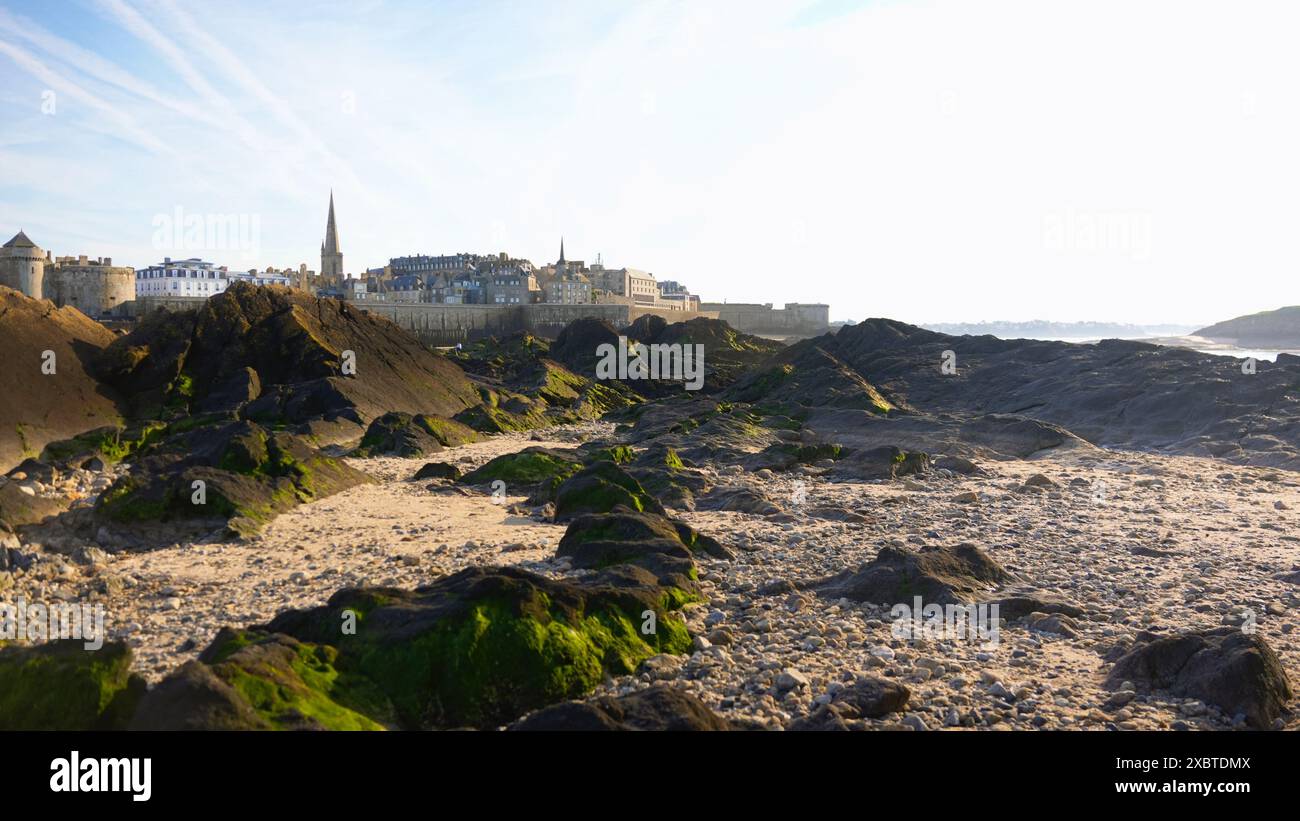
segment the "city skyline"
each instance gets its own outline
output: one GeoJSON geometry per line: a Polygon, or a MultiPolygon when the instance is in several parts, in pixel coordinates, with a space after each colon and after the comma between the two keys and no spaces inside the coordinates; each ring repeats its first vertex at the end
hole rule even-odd
{"type": "Polygon", "coordinates": [[[1288,239],[1300,210],[1284,193],[1300,183],[1300,165],[1289,148],[1300,136],[1300,111],[1284,80],[1300,69],[1281,26],[1253,5],[1232,18],[1170,4],[1063,3],[1049,14],[1038,4],[830,0],[712,5],[563,3],[505,14],[494,4],[437,8],[406,2],[327,5],[305,17],[291,4],[232,3],[221,10],[173,0],[89,0],[48,3],[0,2],[0,101],[10,115],[0,127],[0,234],[24,231],[57,254],[102,255],[138,267],[195,255],[235,270],[317,266],[322,202],[333,188],[349,271],[356,274],[401,255],[499,251],[543,263],[564,235],[573,256],[632,267],[686,283],[705,298],[741,302],[827,302],[835,319],[886,316],[914,322],[1040,319],[1201,324],[1293,303],[1300,252],[1288,239]],[[190,215],[230,215],[257,223],[256,249],[158,248],[156,219],[179,209],[190,215]],[[1171,18],[1182,33],[1153,65],[1146,44],[1164,40],[1171,18]]]}

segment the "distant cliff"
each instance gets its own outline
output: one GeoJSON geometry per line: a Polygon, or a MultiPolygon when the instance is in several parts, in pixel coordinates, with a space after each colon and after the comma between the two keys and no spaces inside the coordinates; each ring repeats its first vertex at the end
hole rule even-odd
{"type": "Polygon", "coordinates": [[[1248,315],[1221,322],[1196,331],[1195,335],[1222,342],[1228,342],[1240,347],[1279,348],[1300,348],[1300,306],[1291,306],[1275,310],[1248,315]]]}

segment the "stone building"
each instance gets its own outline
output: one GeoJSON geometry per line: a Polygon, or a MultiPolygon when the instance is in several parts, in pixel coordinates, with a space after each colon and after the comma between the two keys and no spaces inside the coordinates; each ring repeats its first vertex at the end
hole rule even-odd
{"type": "Polygon", "coordinates": [[[592,283],[589,277],[582,273],[583,262],[568,263],[565,258],[564,244],[562,238],[559,259],[553,266],[546,266],[547,275],[541,283],[542,302],[556,304],[586,304],[592,301],[592,283]]]}
{"type": "Polygon", "coordinates": [[[37,246],[21,230],[0,248],[0,285],[4,285],[19,291],[30,297],[37,299],[43,298],[43,281],[47,264],[52,264],[48,253],[37,246]]]}
{"type": "Polygon", "coordinates": [[[594,288],[606,291],[612,295],[625,298],[633,304],[652,308],[658,304],[660,292],[658,284],[653,275],[646,272],[628,268],[612,269],[597,264],[588,269],[587,274],[594,288]]]}
{"type": "Polygon", "coordinates": [[[476,270],[476,278],[482,285],[484,303],[489,304],[528,304],[541,301],[541,290],[532,271],[527,269],[514,260],[501,260],[480,265],[476,270]]]}
{"type": "Polygon", "coordinates": [[[66,256],[56,258],[52,267],[45,269],[44,297],[51,300],[59,307],[73,306],[89,317],[118,316],[129,310],[128,305],[136,299],[136,273],[132,267],[113,265],[111,258],[90,259],[84,255],[76,257],[66,256]]]}

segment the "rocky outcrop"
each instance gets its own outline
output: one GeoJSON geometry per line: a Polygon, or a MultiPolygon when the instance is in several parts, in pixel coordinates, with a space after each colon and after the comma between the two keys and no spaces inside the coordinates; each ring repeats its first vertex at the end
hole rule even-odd
{"type": "Polygon", "coordinates": [[[570,557],[575,567],[597,569],[626,564],[645,568],[655,573],[663,583],[694,591],[696,572],[693,558],[698,553],[729,560],[734,554],[716,540],[697,531],[684,523],[656,513],[635,511],[618,505],[609,513],[582,515],[572,521],[557,547],[556,556],[570,557]]]}
{"type": "Polygon", "coordinates": [[[658,653],[685,653],[691,645],[687,630],[669,614],[689,598],[684,592],[661,587],[646,573],[630,567],[583,582],[556,581],[517,568],[470,568],[413,591],[386,588],[339,590],[324,607],[283,613],[261,630],[291,636],[304,643],[337,647],[333,667],[370,687],[371,700],[351,699],[358,710],[389,725],[373,706],[378,695],[391,707],[391,726],[412,729],[467,726],[496,727],[538,707],[588,694],[606,675],[630,674],[642,660],[658,653]]]}
{"type": "Polygon", "coordinates": [[[1250,726],[1259,729],[1270,729],[1294,694],[1287,674],[1277,656],[1262,638],[1235,627],[1222,628],[1164,636],[1147,633],[1141,634],[1131,649],[1117,661],[1105,681],[1112,690],[1129,681],[1146,690],[1165,690],[1177,696],[1195,698],[1218,707],[1228,716],[1243,715],[1250,726]]]}
{"type": "Polygon", "coordinates": [[[318,418],[346,418],[360,425],[390,411],[451,416],[480,402],[476,390],[458,366],[428,349],[392,322],[367,313],[344,301],[318,298],[285,288],[237,283],[194,311],[152,314],[128,335],[115,341],[97,358],[96,368],[102,379],[130,398],[135,415],[153,418],[218,408],[261,422],[295,424],[318,418]]]}
{"type": "Polygon", "coordinates": [[[111,730],[125,727],[145,690],[145,681],[131,672],[132,652],[124,643],[107,643],[96,650],[89,650],[81,640],[63,639],[30,646],[0,646],[0,730],[111,730]]]}
{"type": "Polygon", "coordinates": [[[18,291],[0,285],[0,339],[5,340],[5,367],[0,372],[0,471],[6,471],[26,458],[39,455],[47,443],[77,435],[93,428],[120,424],[124,405],[118,393],[97,381],[91,365],[100,352],[112,343],[116,335],[74,308],[56,309],[51,302],[29,298],[18,291]],[[42,371],[44,363],[53,368],[53,374],[42,371]]]}
{"type": "Polygon", "coordinates": [[[544,708],[510,725],[509,730],[519,731],[720,731],[732,729],[731,723],[720,717],[694,696],[677,689],[661,685],[616,697],[605,696],[584,701],[573,701],[544,708]]]}
{"type": "Polygon", "coordinates": [[[114,482],[99,498],[95,510],[97,518],[115,528],[146,530],[159,523],[179,525],[200,533],[221,525],[236,534],[249,536],[277,514],[306,501],[325,497],[371,479],[338,459],[324,455],[303,438],[293,434],[269,431],[252,422],[236,422],[215,428],[200,428],[173,436],[133,462],[127,475],[114,482]]]}
{"type": "MultiPolygon", "coordinates": [[[[1077,436],[1097,445],[1216,457],[1240,463],[1300,468],[1300,403],[1295,401],[1294,387],[1300,379],[1300,358],[1280,357],[1277,363],[1260,362],[1256,373],[1243,375],[1240,360],[1137,342],[1107,340],[1091,345],[1043,341],[949,336],[891,320],[873,319],[791,347],[782,357],[797,366],[817,361],[819,349],[876,387],[891,404],[912,409],[934,433],[927,451],[939,451],[932,439],[942,436],[968,441],[990,436],[1015,452],[1000,455],[1023,456],[1028,447],[1057,447],[1077,436]],[[941,368],[948,353],[956,370],[948,375],[941,368]]],[[[889,419],[875,428],[878,444],[891,442],[907,449],[909,428],[889,419]]],[[[849,419],[811,418],[809,424],[827,436],[853,431],[849,419]]],[[[944,445],[942,452],[972,455],[944,445]]],[[[803,402],[818,406],[820,397],[803,402]]]]}
{"type": "Polygon", "coordinates": [[[403,457],[413,457],[441,451],[445,447],[453,447],[476,441],[482,438],[476,431],[458,422],[444,417],[396,412],[382,415],[371,423],[353,455],[362,456],[393,455],[403,457]]]}
{"type": "Polygon", "coordinates": [[[926,604],[971,604],[995,587],[1011,579],[1010,574],[974,544],[964,543],[954,546],[937,546],[917,551],[891,546],[882,547],[875,559],[856,570],[846,570],[813,586],[820,595],[830,599],[845,598],[855,601],[886,605],[911,604],[917,595],[926,604]]]}

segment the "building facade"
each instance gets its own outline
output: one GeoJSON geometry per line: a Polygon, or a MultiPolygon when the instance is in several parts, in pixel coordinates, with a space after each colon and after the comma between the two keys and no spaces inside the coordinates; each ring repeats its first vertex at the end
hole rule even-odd
{"type": "Polygon", "coordinates": [[[287,269],[283,271],[278,271],[271,266],[263,271],[250,270],[246,272],[229,272],[227,276],[228,284],[238,281],[242,281],[254,285],[278,285],[288,287],[292,286],[297,276],[297,272],[287,269]]]}
{"type": "Polygon", "coordinates": [[[229,283],[227,269],[215,267],[213,263],[196,258],[175,261],[168,257],[161,263],[136,271],[135,290],[137,297],[173,297],[180,296],[209,297],[224,291],[229,283]]]}

